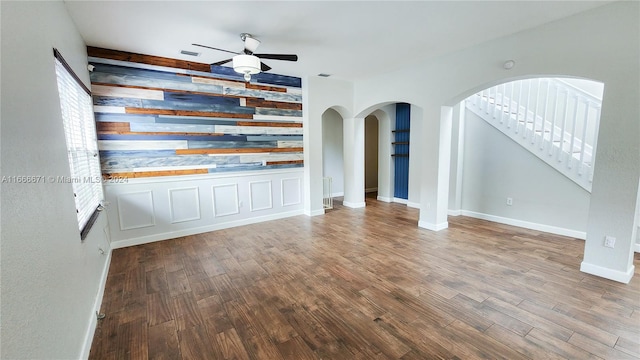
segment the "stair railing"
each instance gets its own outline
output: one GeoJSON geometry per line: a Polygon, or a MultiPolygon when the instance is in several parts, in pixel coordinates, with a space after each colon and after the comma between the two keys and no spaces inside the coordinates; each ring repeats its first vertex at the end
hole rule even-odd
{"type": "MultiPolygon", "coordinates": [[[[520,138],[522,142],[528,142],[530,150],[536,147],[549,158],[544,160],[548,162],[552,159],[559,165],[565,163],[562,173],[575,172],[580,178],[588,171],[589,188],[592,179],[601,104],[601,99],[559,78],[536,78],[505,83],[486,89],[467,99],[467,105],[479,115],[513,138],[520,138]]],[[[543,154],[537,154],[541,159],[543,154]]]]}

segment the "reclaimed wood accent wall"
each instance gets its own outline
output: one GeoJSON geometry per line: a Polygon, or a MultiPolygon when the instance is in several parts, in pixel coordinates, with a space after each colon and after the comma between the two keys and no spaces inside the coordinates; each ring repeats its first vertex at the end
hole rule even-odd
{"type": "Polygon", "coordinates": [[[93,100],[102,170],[105,177],[144,177],[201,174],[231,171],[250,171],[303,166],[301,78],[265,73],[254,75],[250,83],[244,82],[242,75],[235,73],[232,68],[106,49],[88,47],[89,63],[94,66],[91,76],[93,100]]]}

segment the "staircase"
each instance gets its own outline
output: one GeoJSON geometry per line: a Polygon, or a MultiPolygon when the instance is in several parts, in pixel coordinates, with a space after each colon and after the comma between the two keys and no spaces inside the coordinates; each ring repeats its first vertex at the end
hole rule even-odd
{"type": "Polygon", "coordinates": [[[467,108],[586,190],[591,192],[596,145],[601,105],[600,99],[569,83],[557,78],[538,78],[505,83],[479,92],[466,99],[467,108]]]}

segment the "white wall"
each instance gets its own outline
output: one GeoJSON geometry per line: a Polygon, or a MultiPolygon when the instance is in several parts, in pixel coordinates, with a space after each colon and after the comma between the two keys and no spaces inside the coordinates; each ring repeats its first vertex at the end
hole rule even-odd
{"type": "MultiPolygon", "coordinates": [[[[638,16],[640,4],[636,2],[615,2],[583,13],[510,36],[494,40],[454,53],[431,59],[416,59],[416,65],[355,82],[353,107],[346,107],[356,115],[369,113],[374,109],[391,102],[407,102],[422,108],[420,195],[421,199],[420,223],[431,229],[439,229],[446,226],[449,178],[451,115],[451,106],[477,91],[498,83],[524,77],[563,75],[593,79],[605,83],[605,89],[592,194],[589,211],[583,271],[622,281],[629,280],[633,273],[632,252],[632,232],[640,171],[639,107],[640,77],[638,66],[640,35],[638,16]],[[604,248],[602,242],[605,235],[617,236],[618,241],[615,249],[604,248]],[[507,71],[501,67],[507,59],[514,59],[517,66],[507,71]]],[[[324,88],[320,94],[332,94],[331,88],[324,88]]]]}
{"type": "Polygon", "coordinates": [[[311,216],[324,214],[322,199],[323,190],[322,186],[323,166],[322,154],[323,150],[322,141],[322,116],[326,110],[332,108],[339,112],[343,119],[348,119],[352,117],[351,109],[353,108],[353,84],[347,81],[314,76],[303,78],[303,119],[304,151],[304,214],[311,216]]]}
{"type": "Polygon", "coordinates": [[[395,140],[391,130],[395,127],[395,104],[389,104],[372,113],[378,120],[379,127],[378,132],[378,194],[377,199],[382,201],[389,202],[393,201],[394,179],[394,162],[391,156],[393,149],[392,142],[395,140]]]}
{"type": "Polygon", "coordinates": [[[267,170],[252,172],[211,174],[207,175],[165,178],[150,178],[130,179],[128,183],[106,184],[105,189],[106,200],[111,203],[109,213],[112,247],[117,248],[168,239],[302,214],[303,204],[302,190],[303,170],[298,168],[267,170]]]}
{"type": "MultiPolygon", "coordinates": [[[[96,299],[101,298],[101,291],[110,252],[105,232],[108,220],[102,213],[85,241],[81,242],[79,233],[71,184],[4,184],[1,188],[2,213],[1,218],[1,231],[2,295],[1,302],[2,324],[0,334],[1,348],[0,357],[4,359],[76,359],[87,355],[95,323],[96,299]],[[99,254],[98,247],[106,250],[106,255],[99,254]]],[[[1,4],[1,49],[2,133],[1,138],[2,176],[38,175],[43,176],[70,176],[54,66],[53,47],[57,47],[85,84],[89,87],[86,48],[62,2],[3,2],[1,4]]]]}
{"type": "Polygon", "coordinates": [[[465,129],[465,107],[464,102],[460,102],[453,109],[452,126],[451,157],[448,207],[450,215],[459,215],[462,208],[462,182],[464,171],[464,157],[465,129]]]}
{"type": "Polygon", "coordinates": [[[344,196],[344,181],[343,158],[343,120],[339,113],[332,109],[328,109],[322,116],[323,158],[323,177],[332,177],[332,190],[333,196],[344,196]]]}
{"type": "Polygon", "coordinates": [[[491,219],[506,221],[517,224],[518,221],[531,223],[549,231],[582,237],[586,233],[590,194],[572,181],[542,161],[472,112],[467,110],[465,115],[464,158],[464,172],[462,188],[462,214],[486,218],[497,217],[503,219],[491,219]],[[512,207],[506,204],[506,197],[510,197],[514,200],[512,207]]]}

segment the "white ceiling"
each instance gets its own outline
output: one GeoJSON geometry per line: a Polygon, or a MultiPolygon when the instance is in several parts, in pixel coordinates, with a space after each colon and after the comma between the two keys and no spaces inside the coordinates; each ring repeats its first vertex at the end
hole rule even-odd
{"type": "Polygon", "coordinates": [[[602,5],[607,2],[579,1],[340,1],[294,1],[284,2],[262,1],[64,1],[87,45],[187,60],[208,63],[224,60],[232,54],[191,46],[192,42],[235,51],[242,51],[243,45],[239,37],[240,32],[249,32],[262,41],[257,53],[294,53],[300,55],[297,63],[273,60],[265,60],[275,73],[299,76],[327,73],[343,79],[355,79],[392,70],[401,66],[511,34],[602,5]],[[202,55],[196,58],[179,54],[181,50],[199,51],[202,55]]]}

